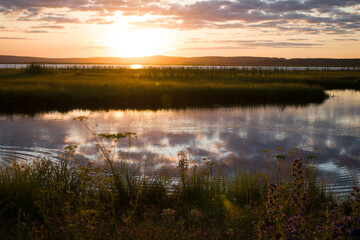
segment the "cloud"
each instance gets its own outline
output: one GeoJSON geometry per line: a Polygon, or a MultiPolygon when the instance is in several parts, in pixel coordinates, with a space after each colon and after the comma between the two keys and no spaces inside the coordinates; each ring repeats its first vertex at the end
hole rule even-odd
{"type": "Polygon", "coordinates": [[[190,39],[190,40],[183,42],[188,44],[197,43],[210,43],[213,41],[205,41],[200,39],[194,40],[190,39]]]}
{"type": "Polygon", "coordinates": [[[48,33],[48,31],[40,30],[29,30],[25,31],[25,33],[48,33]]]}
{"type": "Polygon", "coordinates": [[[90,24],[112,24],[115,22],[113,21],[109,21],[105,19],[101,18],[92,18],[94,19],[90,19],[85,22],[85,23],[90,24]]]}
{"type": "Polygon", "coordinates": [[[37,26],[33,26],[30,28],[37,29],[64,29],[64,26],[56,25],[39,25],[37,26]]]}
{"type": "Polygon", "coordinates": [[[71,11],[98,12],[102,12],[106,11],[109,12],[122,11],[126,14],[133,13],[138,14],[151,11],[156,5],[163,1],[137,0],[73,0],[69,1],[51,0],[9,0],[0,0],[0,8],[9,13],[16,12],[31,11],[31,9],[38,9],[42,10],[47,9],[67,9],[71,11]]]}
{"type": "Polygon", "coordinates": [[[135,25],[145,27],[161,27],[183,29],[212,28],[222,29],[231,28],[246,28],[261,29],[270,28],[282,31],[301,32],[312,34],[323,33],[336,34],[353,33],[360,30],[360,12],[355,9],[354,5],[360,4],[358,1],[351,1],[333,0],[329,1],[317,0],[303,2],[299,0],[268,1],[254,0],[239,0],[237,1],[203,1],[183,6],[179,5],[172,5],[165,11],[158,12],[159,15],[165,15],[165,17],[154,20],[143,22],[136,22],[135,25]],[[347,12],[341,7],[349,7],[353,9],[352,13],[347,12]]]}
{"type": "Polygon", "coordinates": [[[290,38],[286,40],[289,41],[305,41],[309,39],[301,38],[290,38]]]}
{"type": "Polygon", "coordinates": [[[335,41],[360,41],[360,39],[332,39],[335,41]]]}
{"type": "Polygon", "coordinates": [[[234,0],[230,1],[216,0],[198,1],[189,4],[177,3],[161,0],[74,0],[70,1],[48,0],[0,0],[0,13],[11,15],[22,15],[17,20],[28,21],[46,21],[52,23],[67,23],[112,24],[104,15],[111,15],[118,11],[124,16],[139,16],[150,15],[155,16],[159,18],[141,22],[132,22],[135,26],[151,28],[191,29],[210,28],[216,29],[241,28],[259,29],[263,31],[274,29],[287,32],[303,32],[309,34],[325,33],[330,34],[352,34],[360,31],[360,2],[356,0],[270,0],[234,0]],[[90,13],[89,18],[82,21],[70,16],[79,12],[90,13]],[[46,15],[46,11],[66,11],[64,15],[46,15]],[[95,13],[98,17],[94,20],[90,17],[95,13]]]}
{"type": "Polygon", "coordinates": [[[34,8],[69,8],[71,9],[75,8],[75,9],[84,5],[87,5],[91,2],[88,0],[73,0],[69,1],[49,0],[34,0],[28,1],[30,0],[0,0],[0,6],[6,9],[13,11],[19,11],[26,10],[34,8]]]}
{"type": "Polygon", "coordinates": [[[0,40],[35,40],[33,39],[19,37],[0,37],[0,40]]]}
{"type": "Polygon", "coordinates": [[[79,19],[68,16],[64,14],[42,14],[40,15],[30,15],[19,17],[16,19],[19,21],[41,21],[51,23],[63,23],[61,24],[70,23],[81,23],[81,21],[79,19]]]}
{"type": "Polygon", "coordinates": [[[223,50],[240,49],[244,49],[262,47],[283,48],[308,48],[316,46],[321,46],[324,44],[314,43],[310,43],[288,42],[275,42],[271,40],[226,40],[222,41],[214,41],[211,43],[220,44],[224,46],[216,47],[195,47],[183,48],[180,50],[223,50]],[[224,44],[229,44],[225,46],[224,44]]]}
{"type": "Polygon", "coordinates": [[[76,18],[67,17],[63,16],[54,16],[48,15],[50,16],[45,16],[38,19],[36,20],[39,21],[43,21],[53,23],[80,23],[80,20],[76,18]]]}
{"type": "Polygon", "coordinates": [[[307,43],[303,43],[287,42],[257,42],[259,43],[254,43],[248,44],[246,44],[250,46],[263,47],[282,48],[307,48],[315,46],[320,46],[324,44],[307,43]]]}
{"type": "Polygon", "coordinates": [[[246,49],[250,47],[242,46],[244,47],[237,46],[239,47],[223,46],[221,47],[193,47],[179,48],[178,50],[206,50],[204,51],[213,50],[231,50],[242,49],[246,49]]]}

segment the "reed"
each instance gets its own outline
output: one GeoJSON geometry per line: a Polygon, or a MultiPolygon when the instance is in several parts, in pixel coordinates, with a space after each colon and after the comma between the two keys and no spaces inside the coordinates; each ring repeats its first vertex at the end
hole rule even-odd
{"type": "Polygon", "coordinates": [[[360,89],[359,72],[350,70],[334,71],[314,71],[310,70],[302,71],[266,70],[257,69],[211,68],[152,68],[138,69],[98,67],[88,68],[75,67],[62,69],[50,69],[37,65],[31,65],[25,69],[0,69],[0,92],[1,108],[3,113],[20,112],[34,112],[55,110],[66,111],[74,109],[88,109],[92,110],[105,109],[127,109],[131,108],[144,109],[201,107],[210,107],[214,105],[230,106],[245,105],[262,105],[269,104],[286,105],[290,104],[303,105],[310,103],[322,103],[328,96],[324,90],[331,89],[360,89]]]}

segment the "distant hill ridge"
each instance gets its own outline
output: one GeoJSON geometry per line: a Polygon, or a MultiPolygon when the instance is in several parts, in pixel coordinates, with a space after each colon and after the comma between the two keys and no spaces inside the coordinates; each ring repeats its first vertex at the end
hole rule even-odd
{"type": "Polygon", "coordinates": [[[219,65],[242,66],[298,66],[321,67],[360,67],[360,58],[352,59],[313,58],[295,58],[291,59],[263,57],[225,57],[213,56],[197,57],[180,57],[158,56],[126,58],[116,57],[103,57],[81,58],[45,58],[21,56],[0,55],[0,63],[13,63],[11,64],[20,63],[43,63],[66,64],[133,64],[156,65],[219,65]]]}

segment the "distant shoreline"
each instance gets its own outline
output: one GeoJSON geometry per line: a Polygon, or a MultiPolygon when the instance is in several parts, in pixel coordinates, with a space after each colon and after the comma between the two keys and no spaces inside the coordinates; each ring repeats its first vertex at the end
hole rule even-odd
{"type": "Polygon", "coordinates": [[[32,64],[36,64],[41,66],[45,68],[54,69],[92,69],[96,68],[101,69],[119,69],[123,68],[132,69],[162,69],[166,68],[181,69],[191,69],[189,68],[198,69],[208,70],[223,69],[229,69],[261,71],[327,71],[360,71],[360,67],[340,67],[298,66],[251,66],[243,65],[239,66],[233,65],[161,65],[139,64],[109,64],[103,63],[99,64],[93,63],[88,64],[86,63],[0,63],[0,69],[24,69],[28,68],[32,64]]]}
{"type": "Polygon", "coordinates": [[[360,67],[360,58],[346,59],[322,58],[295,58],[289,59],[281,58],[259,57],[222,57],[216,56],[194,57],[180,57],[158,56],[126,58],[116,57],[102,57],[80,58],[45,58],[26,56],[20,56],[0,55],[0,64],[25,64],[29,63],[52,64],[103,64],[126,65],[138,64],[147,65],[182,65],[186,66],[190,65],[201,66],[267,66],[290,67],[360,67]]]}

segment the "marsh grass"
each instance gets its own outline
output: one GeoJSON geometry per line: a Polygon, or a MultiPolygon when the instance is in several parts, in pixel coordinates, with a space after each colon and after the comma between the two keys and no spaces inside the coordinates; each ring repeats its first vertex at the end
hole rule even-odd
{"type": "Polygon", "coordinates": [[[360,89],[359,72],[350,70],[328,71],[324,70],[318,71],[309,70],[297,71],[224,68],[215,69],[191,68],[152,68],[138,69],[97,67],[91,68],[81,68],[77,67],[61,69],[49,68],[34,64],[24,69],[1,69],[0,74],[0,99],[3,112],[20,111],[47,111],[52,110],[67,111],[75,108],[96,110],[97,109],[131,108],[146,109],[200,107],[210,107],[214,105],[232,106],[241,105],[274,104],[284,105],[294,104],[322,103],[328,96],[323,90],[334,89],[360,89]]]}
{"type": "MultiPolygon", "coordinates": [[[[250,173],[246,168],[240,168],[230,177],[226,175],[227,164],[223,162],[215,162],[205,158],[201,160],[192,158],[191,148],[178,153],[177,174],[171,175],[163,168],[145,171],[141,164],[136,164],[128,159],[126,152],[118,152],[116,146],[121,143],[131,147],[135,133],[95,133],[89,128],[94,138],[100,155],[96,163],[86,160],[80,161],[75,158],[76,146],[69,145],[58,162],[52,162],[46,159],[40,159],[27,163],[15,161],[0,168],[0,239],[177,239],[279,239],[327,239],[327,237],[341,239],[356,239],[359,235],[360,198],[358,188],[346,199],[341,200],[328,190],[325,182],[316,177],[317,172],[314,168],[314,155],[309,162],[297,157],[293,162],[293,154],[281,154],[278,149],[273,157],[277,162],[272,171],[250,173]]],[[[86,117],[78,118],[88,128],[86,117]]]]}
{"type": "Polygon", "coordinates": [[[53,70],[52,68],[48,68],[43,65],[35,63],[31,63],[26,67],[22,73],[24,75],[32,76],[36,75],[40,75],[49,74],[53,72],[53,70]]]}

